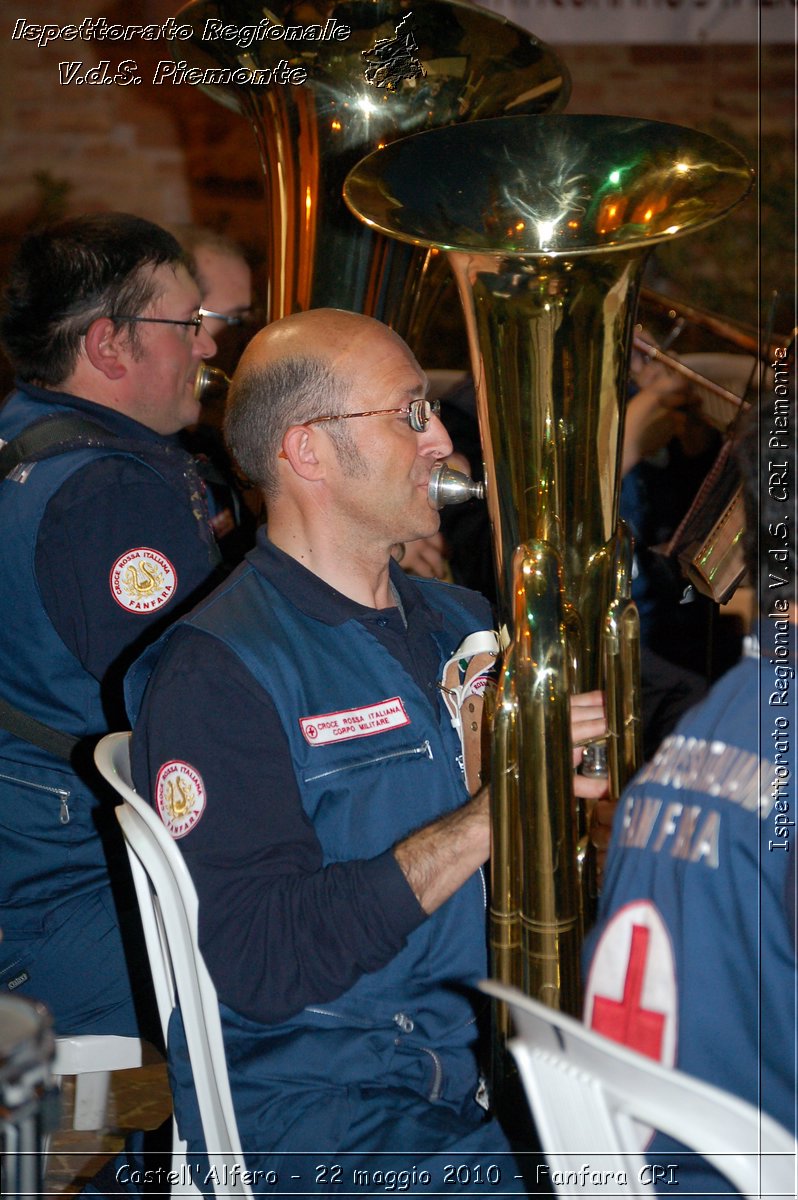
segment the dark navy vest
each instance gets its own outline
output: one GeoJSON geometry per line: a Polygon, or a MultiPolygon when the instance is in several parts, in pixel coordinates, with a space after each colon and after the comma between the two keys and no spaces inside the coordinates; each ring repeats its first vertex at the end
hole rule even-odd
{"type": "MultiPolygon", "coordinates": [[[[89,674],[66,646],[49,620],[40,596],[34,568],[38,530],[47,504],[68,478],[96,459],[119,452],[104,447],[68,452],[33,464],[20,481],[16,471],[0,483],[0,520],[3,570],[0,574],[0,654],[3,696],[10,704],[47,725],[79,738],[107,733],[98,680],[89,674]]],[[[95,822],[96,797],[68,763],[0,728],[0,922],[8,935],[39,931],[45,917],[60,902],[108,884],[106,860],[95,822]]],[[[46,416],[73,412],[62,403],[50,405],[17,391],[0,411],[0,439],[9,442],[32,423],[46,416]]],[[[129,453],[163,478],[167,478],[152,462],[129,453]]],[[[87,570],[96,569],[87,554],[87,570]]]]}
{"type": "MultiPolygon", "coordinates": [[[[185,622],[220,639],[233,651],[272,698],[286,731],[303,805],[323,848],[325,863],[377,856],[414,831],[468,800],[459,762],[460,744],[446,714],[441,722],[427,698],[386,649],[355,619],[333,628],[296,609],[258,570],[246,564],[185,622]],[[331,728],[345,729],[347,719],[361,722],[358,735],[331,741],[331,728]]],[[[385,968],[362,976],[353,987],[335,1001],[308,1008],[280,1026],[259,1026],[222,1007],[231,1068],[247,1064],[260,1074],[313,1084],[330,1080],[385,1083],[395,1075],[425,1091],[422,1079],[438,1081],[427,1090],[462,1096],[476,1079],[474,1010],[464,987],[483,977],[487,969],[485,937],[485,889],[481,870],[411,934],[404,948],[385,968]]],[[[458,600],[456,588],[419,582],[428,605],[443,615],[443,628],[435,634],[442,666],[465,637],[480,625],[458,600]]],[[[151,666],[172,629],[136,663],[128,678],[129,714],[134,718],[151,666]]]]}

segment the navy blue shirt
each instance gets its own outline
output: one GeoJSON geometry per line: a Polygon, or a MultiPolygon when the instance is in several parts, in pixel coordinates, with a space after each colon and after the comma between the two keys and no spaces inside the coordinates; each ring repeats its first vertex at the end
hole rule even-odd
{"type": "MultiPolygon", "coordinates": [[[[264,1023],[278,1023],[309,1005],[340,996],[365,972],[379,969],[401,949],[407,936],[424,920],[424,914],[390,850],[375,858],[334,863],[324,868],[320,842],[304,811],[284,729],[272,698],[260,688],[236,654],[200,630],[183,626],[173,634],[158,667],[158,686],[148,689],[133,738],[132,763],[136,789],[150,797],[152,783],[163,763],[177,759],[190,764],[202,778],[208,801],[200,822],[179,842],[200,896],[200,944],[213,970],[220,1001],[249,1018],[264,1023]]],[[[392,581],[403,606],[376,611],[347,598],[269,542],[262,531],[248,559],[301,610],[333,628],[353,618],[363,624],[393,655],[429,697],[438,720],[439,650],[430,634],[443,623],[399,568],[392,568],[392,581]]],[[[489,627],[489,606],[474,594],[474,610],[489,627]]]]}

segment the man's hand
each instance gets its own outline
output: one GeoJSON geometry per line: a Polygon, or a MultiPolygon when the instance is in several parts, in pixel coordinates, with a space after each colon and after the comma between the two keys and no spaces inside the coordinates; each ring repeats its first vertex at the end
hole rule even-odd
{"type": "MultiPolygon", "coordinates": [[[[588,836],[592,848],[596,887],[600,892],[617,801],[609,799],[609,779],[605,777],[586,776],[576,773],[574,777],[574,794],[585,801],[588,818],[588,836]]],[[[574,749],[574,767],[580,763],[584,743],[607,732],[603,692],[596,691],[571,697],[571,724],[574,749]]]]}
{"type": "Polygon", "coordinates": [[[649,363],[638,372],[636,379],[641,389],[629,402],[626,409],[622,461],[623,476],[641,461],[665,446],[675,437],[683,437],[687,430],[687,409],[696,406],[696,400],[691,396],[682,379],[660,364],[649,363]]]}
{"type": "MultiPolygon", "coordinates": [[[[600,690],[571,696],[570,700],[571,714],[571,731],[573,746],[573,764],[576,768],[582,760],[582,747],[589,742],[600,738],[607,733],[606,718],[604,708],[604,696],[600,690]]],[[[590,777],[576,774],[574,778],[574,790],[576,795],[586,800],[598,800],[607,796],[609,783],[606,777],[590,777]]]]}

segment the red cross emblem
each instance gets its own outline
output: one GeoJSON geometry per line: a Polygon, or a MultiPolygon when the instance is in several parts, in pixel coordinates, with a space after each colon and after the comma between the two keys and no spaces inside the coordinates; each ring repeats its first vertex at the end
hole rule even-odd
{"type": "Polygon", "coordinates": [[[664,1013],[645,1009],[640,1005],[649,946],[650,930],[645,926],[633,925],[629,958],[624,983],[622,1001],[617,1001],[605,996],[595,995],[591,1018],[591,1029],[603,1035],[657,1061],[661,1061],[666,1018],[664,1013]]]}

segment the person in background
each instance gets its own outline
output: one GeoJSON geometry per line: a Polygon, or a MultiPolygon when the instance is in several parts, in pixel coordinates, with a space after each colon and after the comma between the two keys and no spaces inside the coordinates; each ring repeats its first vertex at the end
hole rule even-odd
{"type": "Polygon", "coordinates": [[[136,1002],[150,999],[149,970],[135,930],[139,924],[112,802],[95,775],[90,752],[98,736],[127,725],[121,690],[125,669],[146,644],[216,581],[219,557],[194,463],[177,442],[178,432],[199,418],[194,376],[216,347],[199,314],[201,294],[179,243],[160,227],[128,214],[79,216],[24,238],[11,269],[3,301],[0,335],[18,382],[0,411],[0,520],[3,532],[3,570],[0,574],[0,903],[5,938],[0,946],[0,988],[39,999],[51,1009],[58,1034],[137,1034],[141,1026],[136,1002]],[[124,946],[119,922],[130,929],[124,946]]]}
{"type": "Polygon", "coordinates": [[[678,375],[660,363],[647,361],[636,350],[632,357],[632,374],[637,390],[627,403],[623,451],[620,514],[629,526],[636,544],[632,593],[640,615],[642,644],[686,678],[694,677],[700,694],[739,657],[742,642],[734,621],[720,618],[714,601],[689,584],[678,562],[660,552],[676,531],[715,462],[722,444],[722,434],[701,420],[695,394],[678,375]]]}
{"type": "Polygon", "coordinates": [[[251,329],[254,317],[253,304],[252,272],[244,250],[239,244],[210,228],[193,225],[176,225],[171,230],[185,250],[193,257],[197,279],[202,295],[201,313],[205,327],[221,347],[223,336],[228,330],[251,329]]]}
{"type": "MultiPolygon", "coordinates": [[[[758,598],[758,623],[740,662],[716,682],[702,703],[688,713],[626,790],[616,814],[597,923],[585,946],[587,985],[584,1018],[589,1027],[658,1061],[705,1080],[759,1107],[796,1135],[796,1051],[796,863],[798,848],[795,836],[797,568],[794,498],[797,478],[795,436],[760,432],[755,409],[736,452],[745,491],[747,568],[758,598]],[[775,487],[771,471],[779,463],[775,487]]],[[[677,1163],[679,1197],[721,1191],[729,1186],[702,1161],[676,1155],[674,1143],[657,1134],[648,1148],[677,1163]]]]}
{"type": "MultiPolygon", "coordinates": [[[[192,260],[202,295],[201,313],[204,326],[218,343],[213,366],[230,374],[254,330],[257,318],[253,305],[252,272],[243,249],[237,243],[209,228],[193,225],[177,225],[172,230],[192,260]]],[[[217,375],[200,389],[201,413],[198,422],[182,434],[185,446],[198,461],[206,485],[213,529],[226,564],[232,569],[254,544],[255,531],[262,512],[257,494],[237,475],[226,451],[222,437],[226,392],[224,380],[217,375]]]]}
{"type": "MultiPolygon", "coordinates": [[[[409,578],[392,559],[393,546],[436,533],[440,516],[427,501],[430,472],[453,449],[419,365],[401,339],[376,320],[337,310],[314,310],[275,321],[250,342],[233,379],[225,430],[232,454],[268,497],[269,522],[246,561],[212,597],[139,661],[128,676],[133,778],[183,852],[199,896],[201,949],[218,992],[233,1098],[250,1169],[279,1172],[278,1193],[336,1194],[332,1166],[345,1154],[346,1170],[429,1172],[433,1190],[443,1190],[444,1151],[475,1164],[502,1163],[494,1191],[516,1192],[521,1185],[506,1136],[481,1106],[473,985],[487,972],[484,866],[490,843],[488,791],[479,785],[479,741],[459,715],[460,703],[477,704],[492,672],[497,644],[485,599],[458,587],[409,578]]],[[[192,1152],[203,1148],[179,1024],[169,1040],[178,1120],[192,1152]]],[[[576,742],[605,732],[602,696],[593,692],[572,702],[572,728],[576,742]]],[[[585,797],[603,796],[606,781],[576,777],[575,788],[585,797]]]]}

